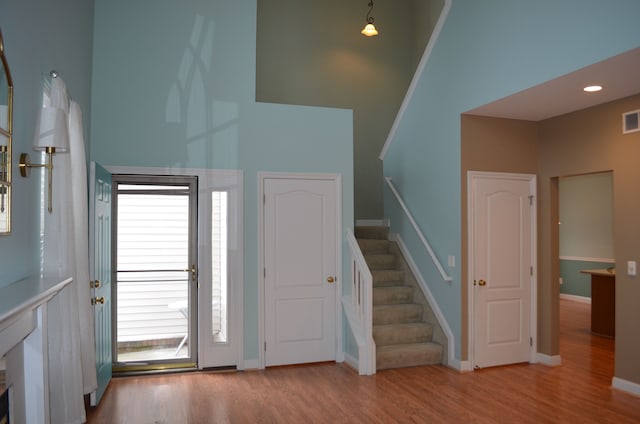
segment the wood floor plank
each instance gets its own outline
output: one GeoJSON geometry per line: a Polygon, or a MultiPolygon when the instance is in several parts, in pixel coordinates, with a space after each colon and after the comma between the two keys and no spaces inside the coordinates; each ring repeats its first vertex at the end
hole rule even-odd
{"type": "Polygon", "coordinates": [[[88,410],[88,423],[411,423],[640,423],[640,398],[611,388],[614,365],[614,340],[590,334],[589,305],[561,300],[561,347],[562,366],[552,367],[535,364],[523,364],[485,369],[463,374],[443,366],[433,366],[386,370],[369,377],[362,377],[344,364],[327,364],[270,368],[264,371],[230,372],[220,373],[206,372],[115,378],[108,388],[99,407],[88,410]]]}

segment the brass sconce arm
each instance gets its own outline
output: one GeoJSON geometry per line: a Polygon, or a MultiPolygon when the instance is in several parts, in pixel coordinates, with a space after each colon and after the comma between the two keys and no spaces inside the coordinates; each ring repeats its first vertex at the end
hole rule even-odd
{"type": "Polygon", "coordinates": [[[56,147],[46,147],[45,151],[47,155],[47,163],[43,164],[31,164],[29,156],[27,153],[22,153],[20,156],[19,167],[21,176],[26,178],[29,177],[30,172],[30,168],[44,168],[48,170],[48,174],[47,178],[48,182],[48,212],[51,213],[52,211],[52,182],[53,160],[53,156],[56,151],[56,147]]]}

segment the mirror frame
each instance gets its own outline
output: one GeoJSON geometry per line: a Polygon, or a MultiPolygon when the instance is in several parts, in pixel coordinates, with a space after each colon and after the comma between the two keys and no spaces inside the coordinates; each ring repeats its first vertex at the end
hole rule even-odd
{"type": "Polygon", "coordinates": [[[4,207],[4,213],[0,212],[3,216],[1,219],[5,221],[1,227],[5,229],[0,231],[0,235],[7,235],[11,233],[11,196],[12,186],[11,182],[12,178],[12,140],[13,118],[13,83],[8,62],[4,50],[4,41],[0,29],[0,58],[8,87],[7,104],[7,128],[0,128],[0,133],[7,138],[7,143],[6,148],[0,149],[0,208],[4,207]]]}

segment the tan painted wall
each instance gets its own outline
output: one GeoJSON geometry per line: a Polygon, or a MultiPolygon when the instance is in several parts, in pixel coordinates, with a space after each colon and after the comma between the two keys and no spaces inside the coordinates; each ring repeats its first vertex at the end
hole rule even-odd
{"type": "Polygon", "coordinates": [[[537,128],[535,123],[524,121],[466,115],[462,115],[461,120],[461,171],[462,197],[461,201],[462,223],[461,282],[462,280],[462,337],[461,344],[462,360],[468,360],[468,290],[467,211],[467,171],[485,171],[535,174],[537,170],[538,147],[537,128]]]}
{"type": "Polygon", "coordinates": [[[408,88],[443,5],[443,0],[404,0],[400,2],[376,2],[372,13],[380,36],[368,38],[360,34],[368,9],[367,1],[332,0],[317,2],[294,0],[258,0],[257,8],[256,101],[265,102],[345,108],[354,109],[354,171],[355,219],[380,219],[384,218],[383,203],[383,179],[382,162],[378,157],[408,88]]]}
{"type": "MultiPolygon", "coordinates": [[[[539,192],[542,188],[539,207],[543,211],[557,209],[556,177],[613,170],[614,247],[616,260],[616,322],[615,377],[640,384],[640,339],[638,331],[640,320],[640,276],[630,277],[626,275],[626,262],[632,260],[640,262],[640,163],[640,132],[622,135],[622,112],[640,109],[640,94],[625,99],[544,121],[539,124],[540,142],[539,192]]],[[[557,298],[559,273],[557,252],[547,248],[540,257],[540,279],[556,282],[550,294],[557,298]]],[[[558,233],[557,220],[546,219],[540,222],[541,228],[540,240],[543,245],[557,245],[558,233]]]]}
{"type": "MultiPolygon", "coordinates": [[[[613,171],[614,213],[614,245],[616,260],[616,319],[615,376],[640,385],[640,340],[637,329],[640,318],[640,276],[632,277],[626,275],[626,263],[631,260],[640,261],[640,132],[622,135],[622,113],[640,108],[640,94],[631,97],[536,123],[503,119],[469,116],[462,116],[461,166],[462,172],[462,281],[467,282],[467,257],[466,174],[467,170],[533,173],[538,174],[538,351],[548,355],[559,355],[559,276],[558,177],[606,171],[613,171]]],[[[468,332],[466,312],[467,308],[467,292],[463,284],[463,316],[462,353],[466,360],[468,332]]]]}

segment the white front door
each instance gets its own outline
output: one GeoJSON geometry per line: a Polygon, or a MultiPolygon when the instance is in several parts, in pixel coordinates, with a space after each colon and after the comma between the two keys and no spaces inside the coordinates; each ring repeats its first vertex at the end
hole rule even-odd
{"type": "Polygon", "coordinates": [[[534,352],[533,338],[535,325],[535,311],[532,304],[535,281],[535,232],[536,224],[535,201],[535,175],[508,174],[469,173],[469,196],[470,296],[472,308],[472,358],[474,367],[479,368],[530,361],[534,352]]]}
{"type": "Polygon", "coordinates": [[[263,209],[263,237],[265,340],[265,366],[336,360],[336,310],[337,243],[339,231],[338,187],[336,179],[292,178],[264,178],[263,183],[264,202],[263,209]]]}

